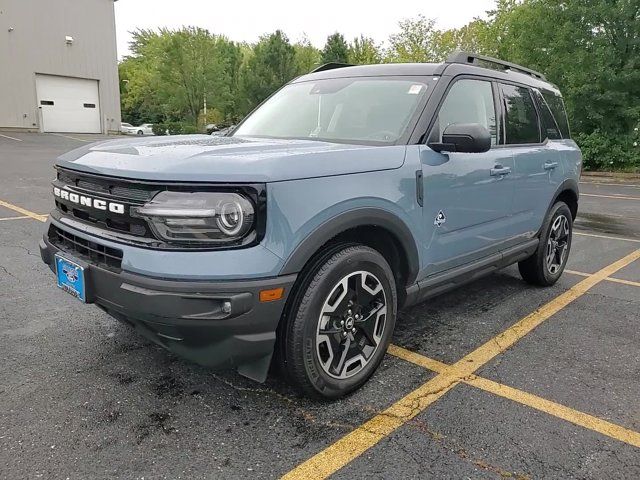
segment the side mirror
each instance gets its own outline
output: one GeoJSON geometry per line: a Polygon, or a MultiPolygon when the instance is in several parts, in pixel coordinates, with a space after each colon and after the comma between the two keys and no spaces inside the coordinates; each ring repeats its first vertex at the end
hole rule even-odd
{"type": "Polygon", "coordinates": [[[491,136],[487,128],[477,123],[469,123],[451,124],[446,127],[442,135],[442,143],[429,143],[429,147],[438,152],[452,152],[475,153],[480,153],[488,151],[491,147],[491,136]]]}

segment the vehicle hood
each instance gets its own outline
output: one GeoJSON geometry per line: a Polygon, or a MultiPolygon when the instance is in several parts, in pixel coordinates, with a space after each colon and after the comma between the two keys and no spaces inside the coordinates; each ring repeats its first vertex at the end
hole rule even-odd
{"type": "Polygon", "coordinates": [[[405,146],[375,146],[349,145],[307,140],[281,140],[241,137],[227,137],[199,135],[111,140],[88,145],[69,152],[59,157],[57,161],[58,166],[88,173],[146,180],[201,182],[270,182],[399,168],[404,162],[405,146]]]}

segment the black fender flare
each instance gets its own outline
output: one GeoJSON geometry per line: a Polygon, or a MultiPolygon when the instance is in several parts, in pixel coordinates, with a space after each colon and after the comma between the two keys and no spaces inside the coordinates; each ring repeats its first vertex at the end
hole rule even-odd
{"type": "MultiPolygon", "coordinates": [[[[579,203],[579,188],[578,181],[572,178],[570,178],[563,181],[557,189],[550,203],[547,211],[555,204],[558,198],[563,192],[567,191],[571,191],[576,197],[576,202],[579,203]]],[[[577,208],[576,211],[577,214],[577,208]]]]}
{"type": "Polygon", "coordinates": [[[366,207],[349,210],[335,216],[321,224],[298,245],[287,259],[279,275],[299,273],[305,265],[322,246],[341,233],[354,228],[368,226],[380,227],[390,232],[398,241],[406,256],[408,266],[407,285],[414,284],[419,270],[419,257],[418,248],[413,234],[405,222],[393,213],[383,209],[366,207]]]}

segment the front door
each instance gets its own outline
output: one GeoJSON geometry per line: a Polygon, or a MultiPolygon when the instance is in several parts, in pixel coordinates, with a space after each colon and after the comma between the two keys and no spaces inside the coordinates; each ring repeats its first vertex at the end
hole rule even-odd
{"type": "Polygon", "coordinates": [[[425,145],[419,147],[423,174],[423,216],[425,224],[425,257],[427,261],[421,276],[427,276],[469,263],[500,251],[506,240],[508,222],[514,194],[514,185],[511,175],[514,166],[512,152],[497,147],[498,129],[492,82],[476,79],[464,78],[455,82],[450,88],[439,110],[435,124],[429,136],[429,141],[441,142],[441,133],[448,125],[456,123],[477,123],[487,128],[492,136],[492,149],[483,153],[437,153],[425,145]]]}

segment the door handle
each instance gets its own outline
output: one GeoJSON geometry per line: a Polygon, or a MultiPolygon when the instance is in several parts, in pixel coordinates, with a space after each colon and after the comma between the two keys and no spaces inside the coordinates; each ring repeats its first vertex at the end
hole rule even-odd
{"type": "Polygon", "coordinates": [[[558,166],[558,162],[545,162],[544,167],[545,170],[552,170],[556,168],[558,166]]]}
{"type": "Polygon", "coordinates": [[[490,170],[490,175],[493,176],[498,176],[500,177],[511,173],[511,168],[509,167],[504,167],[500,165],[496,165],[495,167],[490,170]]]}

